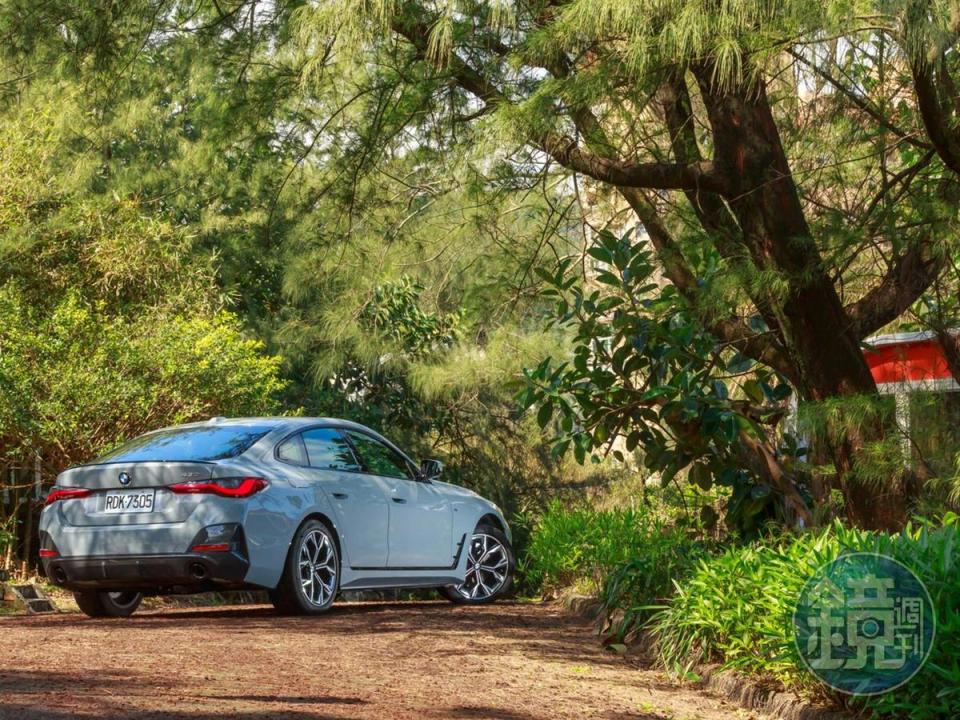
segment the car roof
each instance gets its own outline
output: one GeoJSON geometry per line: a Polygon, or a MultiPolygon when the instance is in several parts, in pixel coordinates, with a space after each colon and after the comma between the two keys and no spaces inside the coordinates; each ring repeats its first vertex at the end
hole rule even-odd
{"type": "Polygon", "coordinates": [[[253,416],[236,418],[218,417],[213,417],[207,420],[198,421],[165,427],[157,430],[168,430],[181,428],[218,426],[223,427],[239,427],[255,425],[261,427],[268,427],[271,431],[280,428],[294,430],[298,428],[319,425],[331,425],[368,431],[373,432],[368,428],[358,423],[344,419],[327,417],[281,416],[253,416]]]}

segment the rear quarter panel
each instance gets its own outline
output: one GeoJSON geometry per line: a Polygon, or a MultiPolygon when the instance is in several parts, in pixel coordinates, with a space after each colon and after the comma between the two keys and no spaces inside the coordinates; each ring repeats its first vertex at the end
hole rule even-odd
{"type": "Polygon", "coordinates": [[[307,483],[296,467],[251,461],[247,463],[231,463],[231,469],[218,469],[217,475],[236,476],[236,471],[242,469],[248,474],[264,477],[269,483],[268,488],[249,499],[244,522],[250,565],[246,582],[269,588],[276,587],[282,574],[291,542],[296,531],[308,517],[323,515],[335,526],[335,518],[328,498],[318,483],[307,483]]]}

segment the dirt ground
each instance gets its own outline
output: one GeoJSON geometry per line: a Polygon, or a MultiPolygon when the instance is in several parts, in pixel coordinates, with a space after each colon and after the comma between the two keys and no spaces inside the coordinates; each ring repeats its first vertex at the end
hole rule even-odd
{"type": "Polygon", "coordinates": [[[141,612],[127,620],[93,620],[75,614],[0,618],[0,718],[58,720],[79,717],[185,720],[189,718],[281,718],[295,720],[339,718],[500,718],[506,720],[568,718],[712,720],[756,717],[725,701],[704,695],[691,686],[679,687],[664,676],[603,650],[586,622],[570,616],[554,605],[504,603],[484,608],[456,607],[443,602],[339,604],[321,618],[277,617],[270,608],[257,606],[141,612]]]}

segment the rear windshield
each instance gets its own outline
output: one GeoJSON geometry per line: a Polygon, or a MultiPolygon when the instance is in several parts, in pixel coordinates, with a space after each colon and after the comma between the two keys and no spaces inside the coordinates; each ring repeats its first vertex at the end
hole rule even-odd
{"type": "Polygon", "coordinates": [[[208,426],[169,429],[137,437],[96,459],[94,463],[136,462],[145,461],[210,461],[234,457],[244,452],[274,427],[268,426],[245,425],[241,426],[208,426]]]}

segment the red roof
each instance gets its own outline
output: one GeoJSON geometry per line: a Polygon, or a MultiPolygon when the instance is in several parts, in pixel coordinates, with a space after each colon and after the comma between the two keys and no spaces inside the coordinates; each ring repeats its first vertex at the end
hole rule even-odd
{"type": "Polygon", "coordinates": [[[872,338],[865,342],[871,348],[864,351],[865,357],[877,384],[915,382],[950,379],[951,375],[939,343],[931,333],[906,333],[872,338]]]}

